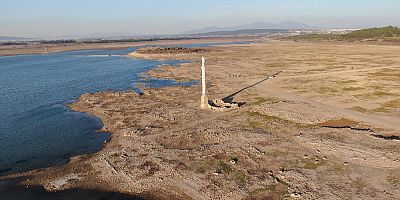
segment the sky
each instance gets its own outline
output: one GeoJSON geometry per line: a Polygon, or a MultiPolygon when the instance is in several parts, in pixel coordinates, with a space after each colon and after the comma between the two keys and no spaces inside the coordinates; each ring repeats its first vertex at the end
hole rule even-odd
{"type": "Polygon", "coordinates": [[[270,22],[295,21],[325,28],[359,28],[389,25],[395,25],[400,26],[400,0],[0,0],[0,36],[16,36],[34,38],[49,38],[76,37],[95,35],[124,35],[147,34],[173,34],[209,26],[227,26],[238,25],[256,22],[270,22]]]}

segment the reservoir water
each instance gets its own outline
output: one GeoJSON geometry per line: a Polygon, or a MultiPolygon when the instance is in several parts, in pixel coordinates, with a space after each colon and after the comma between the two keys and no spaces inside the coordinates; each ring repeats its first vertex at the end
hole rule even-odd
{"type": "MultiPolygon", "coordinates": [[[[70,111],[66,105],[75,100],[84,93],[112,90],[120,90],[135,89],[135,83],[142,82],[140,74],[160,64],[177,64],[181,61],[165,61],[139,60],[128,58],[126,54],[135,50],[134,48],[119,50],[91,50],[54,53],[43,55],[29,55],[0,57],[0,174],[12,173],[67,163],[71,156],[96,152],[101,149],[104,142],[110,140],[110,134],[96,132],[102,127],[102,123],[99,119],[80,113],[70,111]]],[[[172,80],[148,80],[147,86],[189,85],[194,83],[179,83],[172,80]]]]}

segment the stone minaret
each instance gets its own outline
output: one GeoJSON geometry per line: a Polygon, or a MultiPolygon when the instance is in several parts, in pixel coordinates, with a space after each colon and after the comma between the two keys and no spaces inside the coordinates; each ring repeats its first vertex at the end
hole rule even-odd
{"type": "Polygon", "coordinates": [[[206,58],[202,57],[202,68],[201,66],[202,72],[202,89],[201,104],[201,108],[204,109],[208,108],[208,98],[206,92],[206,78],[205,63],[205,59],[206,58]]]}

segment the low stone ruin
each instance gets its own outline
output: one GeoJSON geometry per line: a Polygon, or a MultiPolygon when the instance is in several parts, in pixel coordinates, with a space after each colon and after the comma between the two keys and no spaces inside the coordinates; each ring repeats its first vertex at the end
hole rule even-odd
{"type": "Polygon", "coordinates": [[[215,99],[217,100],[210,100],[208,101],[208,105],[209,109],[217,111],[226,111],[230,110],[237,109],[240,107],[240,103],[232,102],[224,102],[224,101],[220,99],[215,99]]]}

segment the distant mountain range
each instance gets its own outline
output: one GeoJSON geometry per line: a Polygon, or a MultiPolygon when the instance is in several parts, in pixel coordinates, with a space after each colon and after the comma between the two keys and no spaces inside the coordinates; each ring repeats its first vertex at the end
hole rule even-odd
{"type": "Polygon", "coordinates": [[[16,37],[4,36],[0,36],[0,41],[11,41],[26,40],[32,40],[32,38],[16,37]]]}
{"type": "MultiPolygon", "coordinates": [[[[72,35],[61,37],[62,39],[75,38],[88,39],[97,38],[106,38],[121,39],[139,37],[150,37],[173,36],[188,36],[198,36],[221,35],[246,34],[267,33],[282,32],[293,29],[311,30],[320,29],[322,28],[314,26],[297,22],[289,21],[279,23],[259,22],[234,26],[225,27],[211,26],[195,30],[187,31],[179,34],[173,35],[150,35],[140,34],[118,33],[96,33],[84,35],[72,35]]],[[[33,38],[16,37],[8,36],[0,36],[0,41],[10,41],[33,40],[40,40],[33,38]]],[[[60,37],[56,38],[47,38],[50,39],[60,39],[60,37]]]]}
{"type": "Polygon", "coordinates": [[[188,36],[197,37],[201,37],[218,36],[222,36],[241,35],[247,35],[264,34],[283,33],[288,33],[289,31],[289,29],[242,29],[244,30],[225,31],[208,32],[204,33],[189,34],[188,36]]]}
{"type": "Polygon", "coordinates": [[[253,29],[251,30],[260,29],[302,29],[306,30],[321,29],[318,27],[309,25],[297,22],[288,21],[279,23],[262,22],[258,22],[254,23],[235,26],[225,27],[211,26],[200,29],[195,30],[187,31],[181,34],[188,34],[186,35],[202,33],[218,32],[231,31],[244,30],[253,29]]]}

